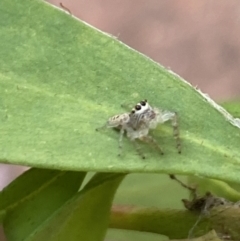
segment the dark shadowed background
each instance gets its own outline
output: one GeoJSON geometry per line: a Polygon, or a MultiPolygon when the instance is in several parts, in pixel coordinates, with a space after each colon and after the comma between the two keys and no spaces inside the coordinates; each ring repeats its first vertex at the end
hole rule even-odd
{"type": "MultiPolygon", "coordinates": [[[[85,0],[52,0],[50,2],[60,7],[60,3],[70,10],[72,14],[103,31],[113,35],[123,42],[153,59],[166,67],[170,68],[193,85],[198,87],[204,92],[209,94],[217,102],[240,98],[240,0],[203,0],[199,1],[185,0],[115,0],[93,0],[89,1],[85,0]]],[[[22,172],[23,168],[4,165],[0,165],[0,188],[2,188],[12,179],[22,172]]],[[[4,241],[4,237],[0,237],[0,241],[4,241]]]]}

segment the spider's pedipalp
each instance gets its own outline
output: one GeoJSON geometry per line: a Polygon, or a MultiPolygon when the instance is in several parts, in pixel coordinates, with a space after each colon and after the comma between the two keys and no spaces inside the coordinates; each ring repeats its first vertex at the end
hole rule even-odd
{"type": "Polygon", "coordinates": [[[148,143],[149,143],[153,144],[158,151],[159,151],[162,156],[164,153],[161,148],[159,144],[157,142],[152,136],[148,135],[145,136],[139,139],[148,143]]]}
{"type": "Polygon", "coordinates": [[[143,159],[145,159],[146,158],[141,149],[141,147],[140,147],[135,139],[133,139],[132,142],[133,143],[136,150],[139,156],[143,159]]]}

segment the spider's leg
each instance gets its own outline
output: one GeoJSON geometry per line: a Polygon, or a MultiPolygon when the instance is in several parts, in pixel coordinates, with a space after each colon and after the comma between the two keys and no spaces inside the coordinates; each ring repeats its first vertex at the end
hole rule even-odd
{"type": "Polygon", "coordinates": [[[104,129],[113,128],[117,128],[119,126],[117,122],[117,124],[113,123],[115,124],[108,123],[110,122],[108,120],[104,125],[97,128],[94,130],[99,131],[104,129]]]}
{"type": "Polygon", "coordinates": [[[181,144],[179,132],[178,116],[177,113],[174,113],[172,120],[173,134],[174,138],[176,141],[178,152],[179,153],[181,153],[181,144]]]}
{"type": "Polygon", "coordinates": [[[141,148],[135,140],[134,138],[132,141],[137,152],[139,156],[141,156],[142,159],[145,159],[146,158],[141,149],[141,148]]]}
{"type": "Polygon", "coordinates": [[[144,136],[140,138],[141,140],[154,145],[156,149],[158,149],[162,156],[164,153],[161,148],[159,144],[157,142],[152,136],[148,135],[147,135],[145,136],[144,136]]]}
{"type": "Polygon", "coordinates": [[[179,132],[179,129],[178,116],[176,112],[164,111],[161,117],[161,123],[163,123],[169,120],[171,120],[171,122],[173,129],[173,135],[177,145],[176,146],[178,150],[178,153],[181,153],[181,144],[179,132]]]}
{"type": "Polygon", "coordinates": [[[106,124],[102,126],[95,129],[97,131],[107,128],[107,122],[106,124]]]}
{"type": "Polygon", "coordinates": [[[121,156],[122,154],[122,141],[124,133],[124,128],[121,128],[120,131],[119,140],[118,145],[119,149],[119,153],[118,156],[121,156]]]}

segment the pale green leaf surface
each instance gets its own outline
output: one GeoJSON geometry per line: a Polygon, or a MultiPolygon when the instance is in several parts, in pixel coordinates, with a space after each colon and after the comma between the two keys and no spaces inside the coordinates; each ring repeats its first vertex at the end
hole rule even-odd
{"type": "Polygon", "coordinates": [[[5,233],[9,241],[22,241],[34,231],[69,199],[74,196],[77,192],[85,176],[85,173],[77,172],[55,171],[49,170],[31,169],[16,179],[1,193],[0,200],[7,211],[7,213],[3,223],[5,233]]]}
{"type": "Polygon", "coordinates": [[[231,113],[234,117],[239,118],[240,118],[240,100],[236,100],[234,101],[228,101],[221,104],[221,105],[229,111],[229,113],[231,113]]]}
{"type": "Polygon", "coordinates": [[[35,0],[10,1],[2,0],[0,4],[1,13],[0,18],[0,88],[0,161],[7,163],[12,163],[38,167],[88,171],[141,172],[162,172],[199,175],[236,182],[240,182],[240,156],[239,152],[240,132],[238,128],[234,126],[200,94],[178,77],[149,59],[124,45],[117,40],[100,32],[43,2],[35,0]],[[120,106],[123,103],[134,103],[146,97],[152,105],[171,110],[177,111],[180,117],[180,128],[183,148],[181,156],[177,154],[170,125],[165,125],[155,130],[153,134],[164,150],[165,155],[161,156],[150,145],[143,145],[143,150],[147,156],[147,160],[142,160],[137,154],[129,140],[124,139],[123,157],[118,157],[118,142],[119,134],[112,130],[96,132],[95,128],[103,125],[109,116],[123,112],[120,106]]]}
{"type": "MultiPolygon", "coordinates": [[[[188,179],[190,185],[196,187],[197,189],[197,193],[200,195],[204,195],[205,193],[210,191],[213,194],[217,196],[226,198],[228,200],[235,202],[240,200],[240,185],[236,183],[227,182],[229,183],[227,183],[222,181],[196,176],[189,176],[188,179]]],[[[240,101],[234,100],[236,101],[228,101],[221,104],[225,109],[235,117],[238,118],[240,117],[240,101]]]]}
{"type": "Polygon", "coordinates": [[[51,217],[40,225],[25,241],[40,241],[44,240],[55,241],[67,241],[65,240],[77,241],[81,240],[88,241],[102,241],[104,238],[108,227],[110,210],[113,198],[116,190],[124,177],[124,174],[96,174],[84,188],[84,189],[77,194],[63,206],[56,211],[51,217]]]}

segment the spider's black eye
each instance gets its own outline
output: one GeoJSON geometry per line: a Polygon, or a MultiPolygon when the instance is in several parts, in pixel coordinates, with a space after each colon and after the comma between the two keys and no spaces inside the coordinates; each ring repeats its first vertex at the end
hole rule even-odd
{"type": "Polygon", "coordinates": [[[136,105],[135,108],[135,110],[140,110],[141,109],[141,105],[136,105]]]}
{"type": "Polygon", "coordinates": [[[147,105],[146,104],[146,101],[144,101],[146,100],[142,101],[139,103],[143,106],[147,105]]]}
{"type": "Polygon", "coordinates": [[[135,110],[132,110],[131,113],[134,114],[135,112],[135,110]]]}

